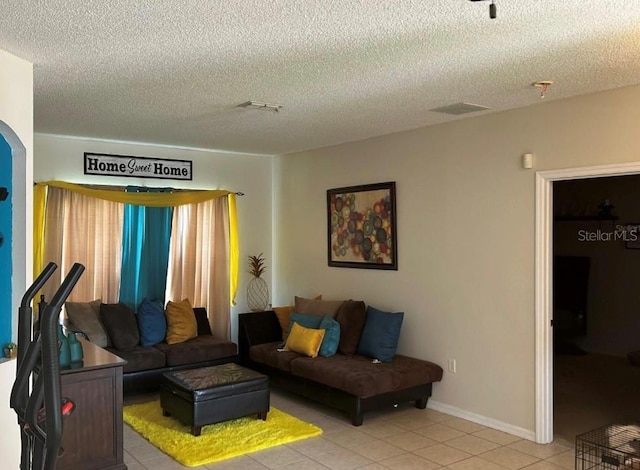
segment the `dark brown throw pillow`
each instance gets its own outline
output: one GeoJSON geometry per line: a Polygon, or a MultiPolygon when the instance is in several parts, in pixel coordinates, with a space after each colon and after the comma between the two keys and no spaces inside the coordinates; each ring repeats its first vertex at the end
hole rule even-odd
{"type": "Polygon", "coordinates": [[[294,301],[295,305],[294,312],[302,314],[307,314],[316,315],[322,317],[327,315],[335,319],[338,310],[344,302],[343,300],[333,301],[310,299],[295,296],[294,301]]]}
{"type": "Polygon", "coordinates": [[[194,307],[193,310],[196,318],[197,326],[197,335],[201,336],[205,335],[212,336],[212,331],[209,322],[207,311],[204,307],[194,307]]]}
{"type": "Polygon", "coordinates": [[[76,328],[87,336],[90,341],[101,347],[105,347],[109,346],[109,340],[107,332],[100,319],[100,311],[101,299],[90,302],[66,302],[65,307],[67,318],[70,322],[72,327],[76,328]]]}
{"type": "Polygon", "coordinates": [[[361,334],[366,320],[366,307],[364,301],[347,300],[339,309],[335,318],[340,325],[340,332],[339,353],[347,355],[353,355],[356,353],[361,334]]]}
{"type": "Polygon", "coordinates": [[[113,304],[103,304],[100,305],[100,316],[114,348],[125,351],[130,350],[139,344],[140,338],[137,322],[134,311],[123,303],[113,304]]]}

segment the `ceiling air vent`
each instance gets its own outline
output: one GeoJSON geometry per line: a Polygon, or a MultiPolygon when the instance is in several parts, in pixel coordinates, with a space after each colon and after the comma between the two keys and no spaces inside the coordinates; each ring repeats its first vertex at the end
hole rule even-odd
{"type": "Polygon", "coordinates": [[[477,105],[469,103],[460,102],[432,109],[430,111],[453,115],[459,115],[483,111],[487,110],[491,108],[485,106],[477,105]]]}
{"type": "Polygon", "coordinates": [[[238,107],[263,110],[277,112],[283,107],[283,105],[263,102],[253,101],[248,101],[238,105],[238,107]]]}

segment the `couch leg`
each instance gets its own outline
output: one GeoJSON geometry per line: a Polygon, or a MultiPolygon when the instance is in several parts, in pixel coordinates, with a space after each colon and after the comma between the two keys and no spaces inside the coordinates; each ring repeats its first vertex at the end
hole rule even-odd
{"type": "Polygon", "coordinates": [[[267,412],[261,412],[263,413],[258,413],[258,419],[260,419],[264,421],[266,421],[267,417],[267,412]]]}
{"type": "Polygon", "coordinates": [[[426,396],[419,399],[415,400],[415,407],[419,409],[425,409],[427,404],[428,398],[430,397],[426,396]]]}
{"type": "Polygon", "coordinates": [[[352,425],[355,426],[361,426],[363,423],[363,413],[360,412],[353,415],[352,416],[352,425]]]}
{"type": "Polygon", "coordinates": [[[191,432],[193,436],[197,436],[196,437],[201,435],[201,432],[202,426],[192,426],[191,428],[191,432]]]}
{"type": "Polygon", "coordinates": [[[171,413],[167,411],[164,408],[162,411],[162,415],[165,417],[170,417],[171,415],[171,413]]]}

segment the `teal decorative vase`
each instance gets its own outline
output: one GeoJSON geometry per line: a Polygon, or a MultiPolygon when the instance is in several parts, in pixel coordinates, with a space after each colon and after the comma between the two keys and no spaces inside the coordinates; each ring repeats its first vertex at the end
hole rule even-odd
{"type": "Polygon", "coordinates": [[[83,360],[83,351],[81,343],[77,339],[76,333],[71,332],[68,336],[68,341],[70,352],[70,359],[71,363],[75,363],[79,362],[83,360]]]}
{"type": "Polygon", "coordinates": [[[69,367],[71,363],[71,355],[69,343],[68,339],[64,334],[63,328],[61,324],[58,324],[58,329],[57,333],[58,337],[59,361],[60,368],[69,367]]]}

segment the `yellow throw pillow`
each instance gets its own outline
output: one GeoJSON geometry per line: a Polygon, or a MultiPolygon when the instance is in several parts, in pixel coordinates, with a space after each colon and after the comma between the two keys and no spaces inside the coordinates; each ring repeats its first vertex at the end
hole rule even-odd
{"type": "Polygon", "coordinates": [[[292,314],[294,310],[294,306],[287,306],[283,307],[272,307],[276,315],[282,330],[282,339],[286,340],[288,334],[291,312],[292,314]]]}
{"type": "MultiPolygon", "coordinates": [[[[294,312],[295,308],[294,306],[286,306],[282,307],[272,307],[278,319],[282,332],[282,339],[286,341],[289,333],[290,321],[290,315],[294,312]]],[[[322,295],[319,295],[315,297],[314,296],[313,300],[322,300],[322,295]]]]}
{"type": "Polygon", "coordinates": [[[325,333],[325,329],[318,329],[306,328],[294,322],[285,345],[285,350],[296,352],[313,358],[317,357],[325,333]]]}
{"type": "Polygon", "coordinates": [[[168,301],[165,314],[167,322],[167,329],[166,342],[169,344],[181,343],[197,336],[197,324],[195,314],[189,300],[185,299],[180,302],[168,301]]]}

